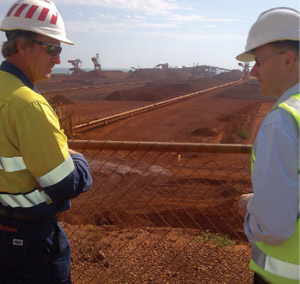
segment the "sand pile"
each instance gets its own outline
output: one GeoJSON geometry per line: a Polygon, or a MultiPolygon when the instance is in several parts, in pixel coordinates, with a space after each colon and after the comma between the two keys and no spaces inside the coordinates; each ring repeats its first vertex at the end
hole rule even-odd
{"type": "Polygon", "coordinates": [[[107,96],[104,100],[117,101],[125,101],[123,100],[130,101],[155,101],[166,100],[172,98],[181,94],[192,92],[192,88],[190,84],[184,83],[174,84],[170,84],[159,86],[152,86],[151,83],[146,86],[134,89],[128,89],[116,91],[107,96]]]}
{"type": "Polygon", "coordinates": [[[125,79],[128,75],[128,74],[122,71],[116,70],[110,70],[108,71],[103,71],[105,78],[114,78],[125,79]]]}
{"type": "Polygon", "coordinates": [[[256,79],[253,79],[241,85],[236,86],[228,90],[221,92],[218,96],[223,98],[244,99],[250,100],[267,101],[275,101],[275,99],[270,97],[262,96],[258,94],[259,85],[256,79]]]}
{"type": "Polygon", "coordinates": [[[191,133],[192,136],[210,137],[214,137],[220,134],[219,133],[216,129],[214,129],[207,127],[201,127],[203,128],[198,128],[192,132],[191,133]]]}
{"type": "Polygon", "coordinates": [[[187,74],[181,69],[172,68],[166,69],[157,69],[154,68],[150,69],[139,69],[129,74],[127,78],[134,79],[139,79],[145,81],[169,80],[182,81],[187,80],[188,78],[187,74]]]}
{"type": "MultiPolygon", "coordinates": [[[[135,75],[138,75],[140,79],[152,77],[153,81],[149,82],[146,86],[133,89],[122,90],[116,91],[108,95],[104,100],[117,101],[157,101],[166,100],[181,95],[202,90],[226,83],[239,80],[241,76],[241,72],[237,70],[232,71],[213,76],[203,77],[192,80],[186,80],[186,74],[183,73],[181,69],[168,69],[164,70],[158,69],[138,69],[135,75]],[[160,78],[159,80],[154,78],[160,78]]],[[[135,72],[130,75],[134,75],[135,72]]]]}
{"type": "Polygon", "coordinates": [[[76,81],[76,78],[73,79],[75,80],[70,80],[71,75],[65,75],[58,78],[56,76],[52,82],[52,77],[49,81],[45,81],[36,83],[37,88],[41,91],[45,91],[58,90],[65,89],[82,87],[82,85],[81,83],[76,81]]]}
{"type": "Polygon", "coordinates": [[[70,99],[65,97],[61,95],[57,95],[48,100],[48,102],[52,105],[58,105],[62,104],[64,105],[75,104],[75,102],[70,99]]]}
{"type": "Polygon", "coordinates": [[[236,81],[240,79],[242,75],[241,71],[237,70],[233,70],[229,72],[224,72],[219,74],[215,76],[214,75],[215,79],[219,80],[223,82],[227,82],[236,81]]]}
{"type": "Polygon", "coordinates": [[[211,76],[194,78],[194,79],[188,81],[191,85],[192,91],[194,92],[206,89],[234,81],[238,81],[241,77],[241,72],[238,70],[234,70],[230,72],[225,72],[217,75],[211,76]]]}

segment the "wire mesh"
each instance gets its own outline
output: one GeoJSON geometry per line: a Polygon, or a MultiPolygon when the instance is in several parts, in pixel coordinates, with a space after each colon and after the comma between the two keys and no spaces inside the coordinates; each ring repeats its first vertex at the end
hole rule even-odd
{"type": "Polygon", "coordinates": [[[237,213],[236,204],[241,194],[251,192],[250,163],[250,146],[236,145],[204,145],[127,142],[94,144],[89,141],[70,141],[70,147],[78,149],[88,160],[94,182],[91,189],[72,201],[72,208],[61,215],[61,219],[70,240],[72,249],[72,257],[73,283],[82,283],[250,283],[251,274],[248,270],[249,248],[246,244],[246,239],[243,233],[243,220],[237,213]]]}

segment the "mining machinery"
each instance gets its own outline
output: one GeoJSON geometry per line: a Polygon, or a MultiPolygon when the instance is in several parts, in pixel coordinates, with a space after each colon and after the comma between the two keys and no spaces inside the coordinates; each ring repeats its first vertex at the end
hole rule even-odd
{"type": "Polygon", "coordinates": [[[169,68],[169,64],[167,63],[162,64],[161,62],[161,64],[157,64],[154,68],[160,68],[161,66],[161,69],[168,69],[169,68]]]}
{"type": "Polygon", "coordinates": [[[92,57],[91,59],[94,65],[94,70],[101,70],[101,66],[99,60],[99,55],[97,52],[96,56],[92,57]]]}
{"type": "Polygon", "coordinates": [[[250,67],[249,63],[244,63],[244,64],[240,62],[237,64],[243,68],[242,77],[241,79],[244,80],[249,78],[250,76],[250,69],[251,65],[250,67]]]}
{"type": "Polygon", "coordinates": [[[70,69],[68,70],[72,72],[72,75],[77,75],[82,72],[83,72],[80,68],[82,61],[80,59],[76,59],[74,60],[68,60],[68,63],[70,63],[74,66],[72,68],[68,68],[70,69]]]}
{"type": "Polygon", "coordinates": [[[104,73],[102,71],[100,62],[99,55],[97,52],[96,55],[93,57],[91,59],[94,65],[94,72],[98,74],[100,78],[101,77],[105,77],[104,73]]]}

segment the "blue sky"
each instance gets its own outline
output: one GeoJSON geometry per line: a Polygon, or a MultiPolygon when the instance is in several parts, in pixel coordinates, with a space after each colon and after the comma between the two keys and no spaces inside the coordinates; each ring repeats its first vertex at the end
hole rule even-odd
{"type": "MultiPolygon", "coordinates": [[[[249,29],[260,13],[270,8],[282,6],[291,7],[299,10],[299,0],[254,0],[250,1],[230,0],[117,0],[53,0],[65,22],[68,38],[74,42],[74,46],[63,45],[63,51],[61,57],[62,62],[60,67],[73,67],[68,63],[68,59],[82,59],[82,68],[93,68],[91,57],[99,52],[102,68],[151,68],[160,63],[168,63],[172,67],[192,66],[197,64],[202,65],[209,65],[232,69],[239,68],[234,56],[243,51],[249,29]]],[[[0,0],[0,20],[4,17],[9,7],[13,1],[0,0]]],[[[2,32],[0,36],[1,43],[6,40],[2,32]]]]}

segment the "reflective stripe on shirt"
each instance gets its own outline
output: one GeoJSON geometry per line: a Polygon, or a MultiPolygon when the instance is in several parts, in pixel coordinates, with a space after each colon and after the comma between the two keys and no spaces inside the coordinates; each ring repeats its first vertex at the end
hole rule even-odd
{"type": "Polygon", "coordinates": [[[38,190],[40,189],[35,189],[35,190],[26,194],[15,194],[1,193],[0,196],[0,201],[3,206],[9,206],[14,208],[19,207],[21,207],[26,208],[35,206],[41,204],[45,202],[48,203],[52,203],[51,198],[43,191],[38,190]]]}
{"type": "Polygon", "coordinates": [[[48,173],[41,177],[37,178],[37,180],[41,187],[51,186],[61,181],[62,180],[71,173],[74,169],[74,164],[70,154],[68,154],[67,159],[62,163],[54,169],[48,173]]]}
{"type": "MultiPolygon", "coordinates": [[[[38,178],[37,179],[41,187],[44,187],[53,185],[59,182],[67,176],[74,170],[74,166],[73,161],[70,155],[71,154],[68,154],[67,159],[62,163],[54,169],[45,175],[38,178]]],[[[1,169],[7,172],[14,172],[22,170],[26,170],[26,166],[24,162],[22,157],[16,157],[8,158],[0,157],[0,169],[1,169]]]]}
{"type": "Polygon", "coordinates": [[[267,255],[264,253],[253,243],[252,246],[252,258],[253,260],[256,264],[267,272],[271,273],[284,278],[294,280],[299,280],[300,278],[299,271],[300,273],[300,265],[289,263],[285,261],[280,260],[267,255]]]}
{"type": "Polygon", "coordinates": [[[287,109],[293,116],[295,118],[298,125],[298,129],[299,129],[300,123],[299,117],[300,109],[300,104],[296,102],[298,101],[298,102],[300,101],[299,94],[297,94],[293,96],[286,101],[282,103],[280,103],[277,107],[285,109],[287,109]]]}
{"type": "Polygon", "coordinates": [[[24,161],[22,157],[14,157],[10,158],[0,157],[0,170],[3,170],[7,172],[14,172],[16,171],[25,170],[26,168],[24,161]]]}

